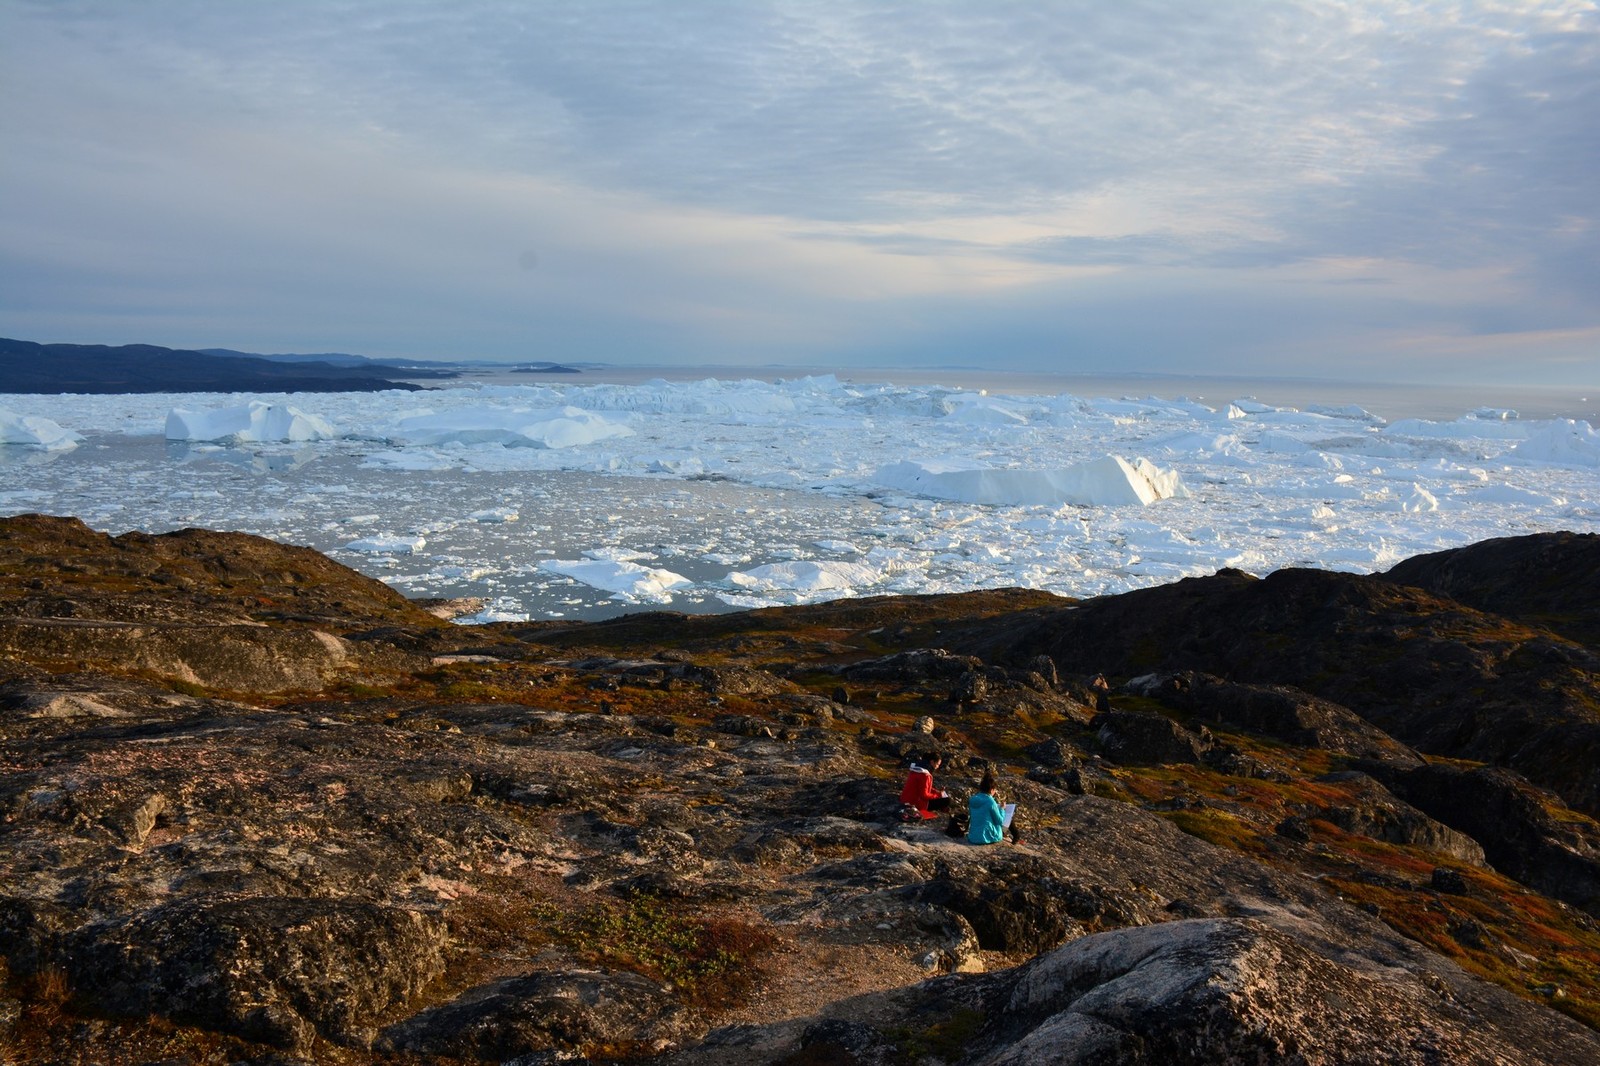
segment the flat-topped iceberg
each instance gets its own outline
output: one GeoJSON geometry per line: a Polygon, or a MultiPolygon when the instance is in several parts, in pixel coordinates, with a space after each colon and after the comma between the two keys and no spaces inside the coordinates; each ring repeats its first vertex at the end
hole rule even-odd
{"type": "Polygon", "coordinates": [[[83,439],[80,434],[66,429],[50,419],[37,416],[19,415],[0,407],[0,445],[15,445],[47,451],[67,450],[75,447],[83,439]]]}
{"type": "Polygon", "coordinates": [[[532,410],[523,408],[475,407],[404,417],[382,431],[381,436],[400,444],[431,447],[447,444],[495,444],[510,448],[522,447],[551,449],[576,447],[608,439],[633,435],[634,431],[622,423],[593,412],[570,406],[550,410],[532,410]]]}
{"type": "Polygon", "coordinates": [[[804,597],[818,596],[822,594],[847,595],[860,588],[879,583],[886,576],[883,570],[870,565],[832,560],[807,560],[763,565],[746,571],[730,573],[727,579],[729,583],[742,589],[766,593],[794,593],[804,597]]]}
{"type": "Polygon", "coordinates": [[[1048,506],[1073,505],[1097,507],[1145,506],[1165,498],[1188,495],[1176,470],[1164,470],[1141,458],[1134,464],[1119,456],[1109,455],[1095,461],[1056,469],[993,468],[962,458],[907,460],[880,467],[874,476],[879,484],[924,496],[967,503],[1004,506],[1048,506]]]}
{"type": "Polygon", "coordinates": [[[331,439],[339,435],[334,426],[325,419],[291,406],[253,401],[246,406],[196,411],[174,408],[167,415],[165,433],[166,439],[177,441],[230,441],[240,443],[305,442],[331,439]]]}
{"type": "Polygon", "coordinates": [[[1511,451],[1513,457],[1526,461],[1588,467],[1600,467],[1600,436],[1587,421],[1559,419],[1547,422],[1511,451]]]}
{"type": "Polygon", "coordinates": [[[545,560],[538,565],[540,570],[565,576],[597,588],[613,593],[613,598],[629,602],[670,603],[672,590],[692,584],[688,578],[667,570],[647,567],[631,561],[606,558],[592,558],[577,560],[545,560]]]}
{"type": "Polygon", "coordinates": [[[406,535],[380,535],[359,539],[344,545],[345,550],[369,554],[396,555],[409,555],[420,551],[426,544],[426,538],[421,535],[410,534],[406,535]]]}

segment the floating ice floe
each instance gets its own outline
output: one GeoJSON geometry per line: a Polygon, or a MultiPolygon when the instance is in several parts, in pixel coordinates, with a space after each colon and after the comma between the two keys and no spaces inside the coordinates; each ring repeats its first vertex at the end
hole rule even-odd
{"type": "Polygon", "coordinates": [[[46,451],[59,451],[75,448],[83,438],[80,434],[66,429],[50,419],[37,416],[19,415],[0,407],[0,445],[14,445],[46,451]]]}
{"type": "Polygon", "coordinates": [[[693,584],[688,578],[667,570],[647,567],[631,561],[602,558],[576,560],[546,560],[539,563],[540,570],[569,577],[588,585],[613,593],[613,598],[634,602],[670,603],[672,590],[693,584]]]}
{"type": "Polygon", "coordinates": [[[1164,470],[1142,459],[1133,464],[1118,456],[1107,456],[1091,462],[1058,469],[1024,469],[988,467],[966,459],[907,460],[880,467],[874,476],[879,484],[925,496],[968,503],[1007,506],[1110,506],[1147,505],[1161,499],[1188,494],[1176,470],[1164,470]]]}
{"type": "Polygon", "coordinates": [[[1382,430],[1384,434],[1393,436],[1463,440],[1477,439],[1500,440],[1518,440],[1528,438],[1531,424],[1510,420],[1465,417],[1451,422],[1442,422],[1423,419],[1404,419],[1391,423],[1382,430]]]}
{"type": "Polygon", "coordinates": [[[1028,418],[1011,404],[991,398],[984,394],[961,393],[942,398],[935,407],[943,411],[946,418],[952,421],[976,425],[1014,426],[1027,424],[1028,418]]]}
{"type": "Polygon", "coordinates": [[[1391,509],[1404,513],[1421,513],[1439,510],[1439,501],[1433,494],[1420,485],[1413,485],[1409,493],[1385,501],[1391,509]]]}
{"type": "Polygon", "coordinates": [[[230,441],[239,443],[304,442],[332,439],[339,433],[327,420],[290,406],[253,401],[246,406],[198,411],[174,408],[167,415],[165,433],[166,439],[177,441],[230,441]]]}
{"type": "Polygon", "coordinates": [[[1520,460],[1573,466],[1600,467],[1600,436],[1587,421],[1558,419],[1544,423],[1544,428],[1535,431],[1524,441],[1512,449],[1511,455],[1520,460]]]}
{"type": "Polygon", "coordinates": [[[730,573],[726,581],[739,588],[762,593],[793,593],[809,597],[824,593],[849,594],[854,590],[880,583],[887,575],[883,569],[865,564],[828,560],[807,560],[769,564],[746,571],[730,573]]]}
{"type": "Polygon", "coordinates": [[[381,535],[360,539],[343,545],[346,550],[366,554],[399,555],[409,555],[419,551],[426,545],[426,537],[419,535],[381,535]]]}
{"type": "Polygon", "coordinates": [[[1483,503],[1505,504],[1521,506],[1544,507],[1564,506],[1567,502],[1566,498],[1503,484],[1489,485],[1471,493],[1464,501],[1467,505],[1483,503]]]}
{"type": "Polygon", "coordinates": [[[447,444],[479,444],[548,449],[577,447],[612,438],[632,436],[634,431],[626,425],[593,412],[570,406],[564,406],[553,410],[532,410],[521,408],[474,407],[405,417],[380,432],[381,436],[404,445],[431,447],[447,444]]]}
{"type": "MultiPolygon", "coordinates": [[[[932,593],[1020,584],[1080,596],[1117,592],[1232,565],[1260,574],[1291,564],[1373,571],[1402,558],[1520,529],[1600,530],[1600,444],[1589,424],[1517,417],[1499,401],[1449,422],[1411,419],[1387,427],[1355,405],[1277,407],[1246,398],[1222,411],[1187,399],[992,395],[940,386],[811,379],[590,384],[580,378],[511,385],[474,381],[421,393],[318,394],[315,410],[340,430],[340,439],[274,447],[194,440],[168,448],[121,448],[103,437],[159,435],[172,408],[268,406],[310,402],[290,395],[0,396],[0,407],[95,430],[93,462],[50,446],[37,423],[21,433],[28,447],[0,448],[0,508],[78,513],[95,528],[236,528],[332,552],[419,595],[472,583],[472,593],[503,597],[504,611],[593,616],[665,599],[665,585],[649,569],[682,558],[685,573],[740,576],[672,586],[672,601],[693,610],[709,596],[744,608],[883,592],[932,593]],[[611,544],[571,564],[615,603],[536,561],[578,554],[551,544],[611,544]],[[269,477],[253,487],[240,470],[269,477]]],[[[217,427],[222,411],[180,418],[180,433],[274,436],[266,422],[217,427]]],[[[21,421],[11,415],[3,436],[14,441],[21,421]]]]}
{"type": "Polygon", "coordinates": [[[1380,417],[1355,404],[1337,405],[1313,404],[1307,406],[1307,412],[1328,417],[1380,425],[1385,421],[1380,417]]]}

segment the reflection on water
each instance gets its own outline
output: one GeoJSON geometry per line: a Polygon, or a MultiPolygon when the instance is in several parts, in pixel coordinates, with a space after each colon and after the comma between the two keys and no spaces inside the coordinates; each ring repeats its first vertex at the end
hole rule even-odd
{"type": "Polygon", "coordinates": [[[269,452],[212,444],[181,441],[167,441],[167,458],[180,463],[211,462],[222,462],[259,474],[296,471],[318,459],[321,453],[310,447],[304,447],[292,452],[269,452]]]}
{"type": "Polygon", "coordinates": [[[38,467],[53,463],[74,450],[70,448],[47,450],[27,445],[0,444],[0,469],[32,467],[38,467]]]}

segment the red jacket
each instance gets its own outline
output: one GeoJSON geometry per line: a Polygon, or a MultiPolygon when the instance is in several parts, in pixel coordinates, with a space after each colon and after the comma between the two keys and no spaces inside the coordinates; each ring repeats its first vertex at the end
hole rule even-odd
{"type": "Polygon", "coordinates": [[[928,809],[930,801],[940,798],[941,794],[934,786],[931,772],[917,764],[912,763],[900,796],[901,803],[913,806],[920,810],[925,819],[936,817],[936,813],[928,809]]]}

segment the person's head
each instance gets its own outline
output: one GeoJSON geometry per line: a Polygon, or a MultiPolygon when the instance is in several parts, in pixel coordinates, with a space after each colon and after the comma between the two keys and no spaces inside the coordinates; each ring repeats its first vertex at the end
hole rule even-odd
{"type": "Polygon", "coordinates": [[[943,758],[942,754],[935,751],[927,754],[922,763],[929,769],[939,769],[942,764],[943,758]]]}
{"type": "Polygon", "coordinates": [[[996,787],[996,781],[992,769],[986,769],[979,783],[979,791],[992,794],[996,787]]]}

